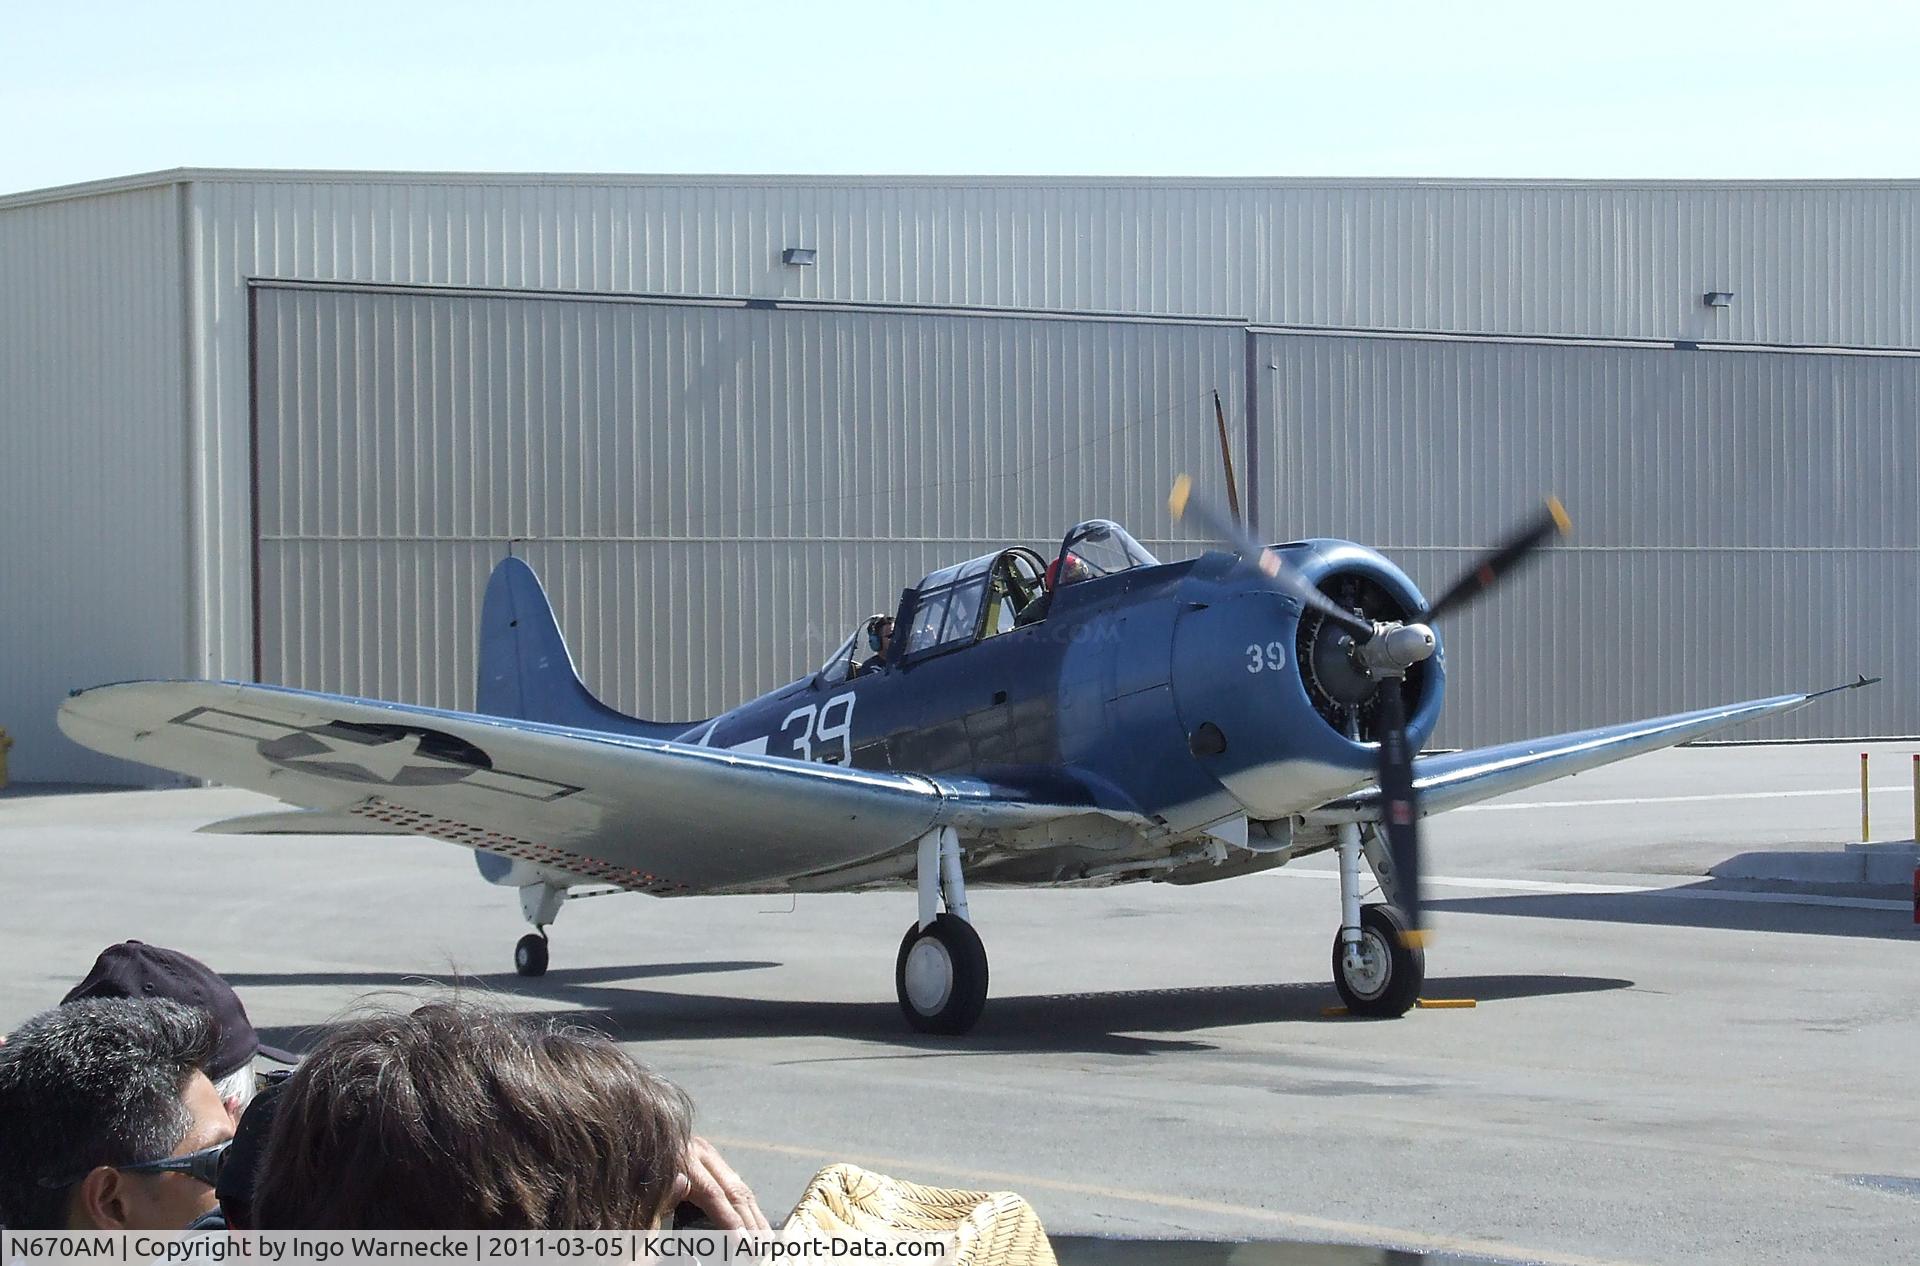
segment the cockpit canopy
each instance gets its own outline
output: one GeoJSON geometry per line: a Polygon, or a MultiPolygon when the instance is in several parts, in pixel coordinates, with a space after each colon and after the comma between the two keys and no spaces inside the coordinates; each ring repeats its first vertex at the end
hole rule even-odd
{"type": "MultiPolygon", "coordinates": [[[[1030,548],[1013,547],[932,572],[912,590],[902,608],[907,612],[907,627],[893,629],[893,638],[905,642],[894,654],[906,659],[940,647],[963,644],[1013,630],[1020,613],[1031,607],[1043,592],[1044,559],[1030,548]]],[[[821,680],[832,684],[873,668],[872,657],[878,658],[875,628],[882,620],[891,625],[894,618],[878,614],[863,622],[821,667],[821,680]]]]}
{"type": "Polygon", "coordinates": [[[997,635],[1014,629],[1018,615],[1041,594],[1044,565],[1038,553],[1023,547],[1013,547],[930,573],[916,588],[916,599],[910,606],[903,653],[909,657],[934,648],[997,635]]]}
{"type": "MultiPolygon", "coordinates": [[[[907,626],[892,630],[894,639],[901,644],[891,649],[887,660],[909,660],[933,651],[1003,634],[1044,617],[1053,588],[1157,564],[1157,560],[1114,521],[1093,518],[1070,529],[1052,566],[1034,550],[1015,546],[944,568],[925,576],[902,604],[907,626]]],[[[877,625],[888,617],[877,615],[862,623],[820,668],[821,681],[832,684],[873,669],[877,625]]]]}

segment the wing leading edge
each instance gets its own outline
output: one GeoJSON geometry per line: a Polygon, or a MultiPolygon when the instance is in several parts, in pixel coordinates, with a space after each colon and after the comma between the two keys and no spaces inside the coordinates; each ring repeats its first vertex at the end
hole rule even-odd
{"type": "Polygon", "coordinates": [[[547,865],[595,880],[661,895],[782,885],[790,879],[843,869],[909,849],[929,829],[950,824],[963,833],[1022,827],[1099,810],[1018,800],[970,781],[861,770],[718,750],[630,734],[611,734],[252,684],[150,680],[76,691],[62,706],[58,721],[67,736],[97,751],[264,793],[329,816],[345,815],[547,865]]]}
{"type": "MultiPolygon", "coordinates": [[[[1703,737],[1749,721],[1791,712],[1827,695],[1873,684],[1879,679],[1862,678],[1855,682],[1819,691],[1785,695],[1496,746],[1420,758],[1414,764],[1422,817],[1453,809],[1703,737]]],[[[1379,789],[1367,788],[1316,808],[1304,816],[1311,826],[1379,820],[1379,789]]]]}

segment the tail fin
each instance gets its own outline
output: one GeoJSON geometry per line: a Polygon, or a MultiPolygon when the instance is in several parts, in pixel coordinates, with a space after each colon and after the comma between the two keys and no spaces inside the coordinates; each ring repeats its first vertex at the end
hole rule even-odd
{"type": "Polygon", "coordinates": [[[654,722],[631,717],[605,705],[590,693],[579,677],[538,578],[525,561],[509,556],[496,566],[489,581],[482,608],[476,711],[482,714],[654,738],[674,738],[699,722],[654,722]]]}

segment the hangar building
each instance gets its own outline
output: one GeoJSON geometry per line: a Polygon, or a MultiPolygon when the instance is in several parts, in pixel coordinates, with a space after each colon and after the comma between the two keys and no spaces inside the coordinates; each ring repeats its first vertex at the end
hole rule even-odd
{"type": "Polygon", "coordinates": [[[1777,738],[1920,733],[1913,639],[1920,610],[1920,182],[1773,183],[510,176],[180,170],[0,198],[0,711],[18,780],[150,782],[156,776],[79,750],[57,734],[52,714],[69,687],[145,675],[249,678],[457,707],[470,705],[479,588],[510,542],[543,573],[586,677],[613,705],[648,716],[703,716],[803,672],[924,572],[1012,541],[1046,546],[1080,517],[1114,516],[1165,558],[1203,547],[1169,522],[1163,496],[1181,469],[1221,486],[1211,393],[1220,391],[1243,484],[1269,539],[1335,534],[1382,546],[1431,593],[1548,490],[1572,508],[1576,536],[1498,596],[1445,627],[1451,701],[1438,740],[1477,744],[1885,673],[1888,683],[1747,733],[1777,738]]]}

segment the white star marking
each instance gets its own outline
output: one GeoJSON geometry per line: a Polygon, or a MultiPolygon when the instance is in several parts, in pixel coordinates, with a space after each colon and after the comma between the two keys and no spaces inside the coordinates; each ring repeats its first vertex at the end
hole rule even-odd
{"type": "Polygon", "coordinates": [[[314,733],[310,736],[328,749],[326,753],[315,753],[288,759],[285,763],[295,766],[312,763],[355,765],[374,778],[390,783],[405,769],[424,765],[433,768],[466,768],[419,752],[420,736],[411,734],[384,743],[365,744],[314,733]]]}

